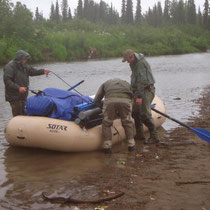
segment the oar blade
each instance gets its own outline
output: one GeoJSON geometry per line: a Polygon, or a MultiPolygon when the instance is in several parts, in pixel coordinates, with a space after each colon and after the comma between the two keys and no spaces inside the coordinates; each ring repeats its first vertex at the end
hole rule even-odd
{"type": "Polygon", "coordinates": [[[190,129],[196,133],[197,135],[198,136],[202,139],[209,143],[210,143],[210,131],[204,129],[198,128],[194,128],[190,127],[190,129]]]}

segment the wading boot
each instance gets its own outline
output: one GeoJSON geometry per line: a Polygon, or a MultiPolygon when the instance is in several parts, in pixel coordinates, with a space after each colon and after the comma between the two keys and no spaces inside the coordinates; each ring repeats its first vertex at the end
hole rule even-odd
{"type": "Polygon", "coordinates": [[[131,152],[135,151],[135,146],[129,146],[128,149],[129,152],[131,152]]]}
{"type": "Polygon", "coordinates": [[[146,139],[144,135],[145,134],[141,134],[137,133],[137,135],[133,138],[137,141],[145,141],[146,139]]]}
{"type": "Polygon", "coordinates": [[[140,125],[139,125],[137,130],[136,128],[136,136],[133,138],[137,141],[145,141],[146,139],[144,134],[143,125],[144,124],[140,125]]]}
{"type": "Polygon", "coordinates": [[[145,143],[143,144],[154,144],[159,143],[159,138],[157,137],[151,137],[143,142],[145,143]]]}
{"type": "Polygon", "coordinates": [[[148,127],[150,134],[150,138],[144,141],[145,144],[152,144],[159,143],[159,139],[157,133],[154,123],[152,119],[146,119],[144,122],[147,127],[148,127]]]}
{"type": "Polygon", "coordinates": [[[103,151],[105,154],[112,154],[112,149],[110,148],[104,148],[103,151]]]}

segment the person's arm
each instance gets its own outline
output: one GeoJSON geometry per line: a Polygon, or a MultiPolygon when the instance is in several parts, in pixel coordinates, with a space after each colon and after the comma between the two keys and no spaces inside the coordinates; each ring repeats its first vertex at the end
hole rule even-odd
{"type": "Polygon", "coordinates": [[[51,71],[47,69],[37,69],[29,65],[26,66],[26,67],[29,74],[29,76],[36,76],[45,74],[48,75],[51,71]]]}
{"type": "Polygon", "coordinates": [[[47,69],[44,69],[44,74],[48,75],[51,71],[47,69]]]}
{"type": "Polygon", "coordinates": [[[146,73],[147,69],[145,67],[144,63],[142,61],[137,63],[137,71],[136,78],[137,84],[136,99],[136,103],[137,105],[141,105],[142,103],[142,98],[144,91],[144,89],[147,84],[147,71],[146,73]]]}
{"type": "Polygon", "coordinates": [[[104,91],[104,85],[102,84],[98,90],[93,101],[96,105],[97,106],[101,108],[103,107],[103,105],[102,100],[105,94],[104,91]]]}
{"type": "Polygon", "coordinates": [[[4,70],[4,75],[3,79],[4,77],[4,82],[6,87],[12,89],[19,91],[20,86],[14,82],[14,76],[15,72],[14,72],[15,70],[10,67],[5,67],[4,70]]]}

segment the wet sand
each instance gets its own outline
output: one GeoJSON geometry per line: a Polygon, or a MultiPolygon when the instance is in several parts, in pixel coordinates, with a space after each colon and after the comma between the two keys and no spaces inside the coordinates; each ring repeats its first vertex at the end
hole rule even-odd
{"type": "MultiPolygon", "coordinates": [[[[166,209],[187,210],[210,209],[210,146],[191,131],[183,127],[179,127],[175,129],[165,133],[161,136],[162,142],[170,145],[163,144],[146,146],[141,142],[137,142],[137,148],[136,152],[130,153],[127,152],[126,144],[116,151],[110,156],[104,155],[105,166],[99,170],[93,170],[85,174],[69,185],[69,191],[61,192],[57,194],[65,197],[69,194],[73,198],[84,200],[107,197],[123,191],[124,195],[114,200],[96,204],[60,204],[56,208],[73,207],[78,207],[78,209],[108,209],[117,210],[126,209],[151,210],[166,209]]],[[[205,89],[201,98],[194,102],[199,104],[200,108],[200,117],[190,119],[188,125],[194,128],[202,128],[210,131],[210,86],[205,89]]],[[[53,194],[48,193],[49,196],[53,194]]]]}

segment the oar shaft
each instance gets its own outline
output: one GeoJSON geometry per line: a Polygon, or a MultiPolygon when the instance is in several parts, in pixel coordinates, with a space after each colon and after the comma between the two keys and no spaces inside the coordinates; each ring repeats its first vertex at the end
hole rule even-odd
{"type": "Polygon", "coordinates": [[[61,80],[67,85],[71,88],[73,86],[70,85],[64,80],[55,73],[52,71],[51,71],[55,76],[61,80]]]}
{"type": "Polygon", "coordinates": [[[73,86],[66,91],[69,91],[76,88],[78,86],[84,82],[84,80],[81,81],[73,86]]]}
{"type": "Polygon", "coordinates": [[[209,143],[210,143],[210,132],[206,130],[198,128],[193,128],[171,117],[164,113],[160,112],[161,111],[154,109],[156,108],[151,107],[152,110],[158,113],[171,120],[187,128],[192,131],[200,138],[204,140],[209,143]]]}
{"type": "Polygon", "coordinates": [[[158,110],[154,108],[150,108],[157,113],[158,113],[167,118],[185,127],[189,129],[191,128],[187,125],[171,117],[166,114],[161,112],[158,110]]]}
{"type": "Polygon", "coordinates": [[[75,92],[76,92],[82,96],[82,94],[70,85],[64,80],[55,73],[52,71],[51,70],[52,73],[66,84],[71,88],[75,90],[75,92]]]}

